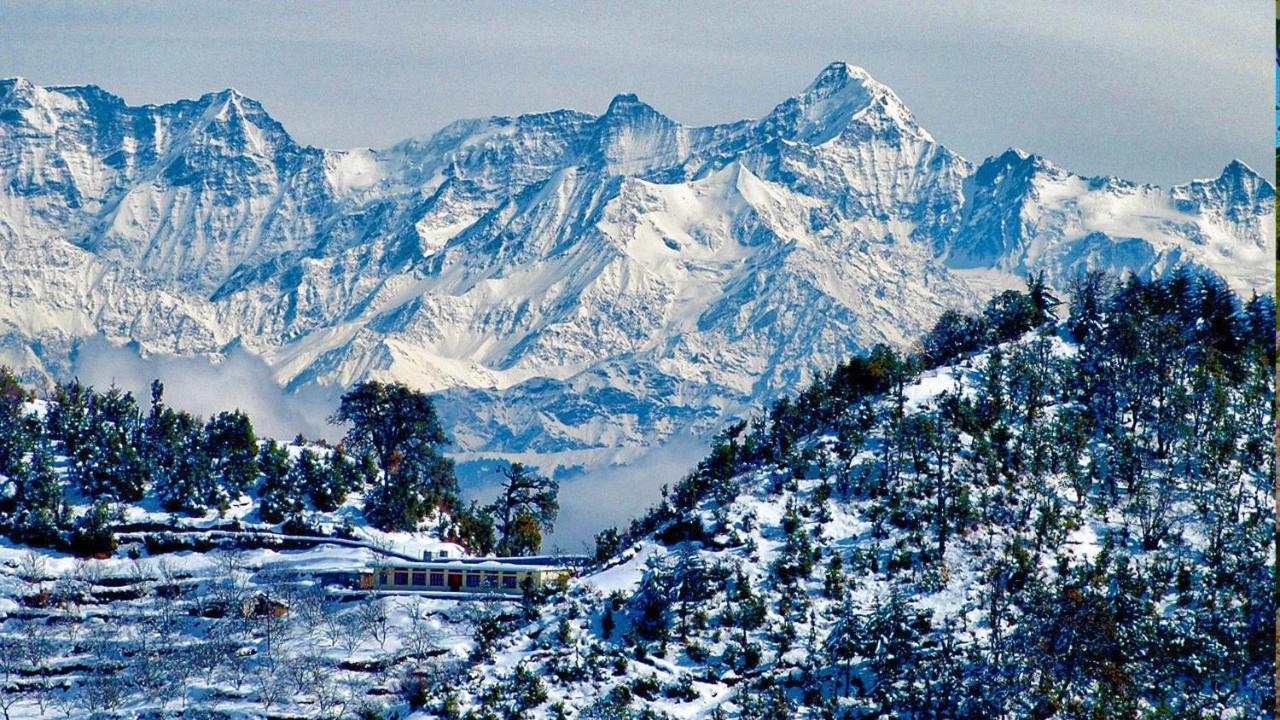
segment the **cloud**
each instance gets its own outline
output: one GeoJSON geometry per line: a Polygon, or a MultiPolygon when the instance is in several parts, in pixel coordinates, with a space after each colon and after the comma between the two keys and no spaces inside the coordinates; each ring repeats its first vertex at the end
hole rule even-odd
{"type": "Polygon", "coordinates": [[[142,356],[133,347],[114,345],[100,336],[86,340],[77,353],[72,371],[83,382],[100,389],[113,385],[133,393],[143,407],[149,402],[151,381],[158,378],[164,385],[166,404],[207,418],[218,412],[238,409],[249,415],[259,436],[290,440],[300,432],[310,438],[339,439],[342,430],[326,422],[337,405],[340,392],[337,388],[310,385],[295,392],[286,392],[273,378],[269,368],[261,359],[242,349],[234,349],[223,359],[215,360],[203,357],[142,356]]]}
{"type": "Polygon", "coordinates": [[[674,485],[708,453],[709,440],[678,438],[654,448],[634,460],[622,465],[611,465],[563,478],[560,485],[560,514],[554,530],[544,542],[544,550],[558,549],[571,553],[591,552],[594,548],[594,535],[608,526],[622,529],[660,499],[662,485],[674,485]]]}

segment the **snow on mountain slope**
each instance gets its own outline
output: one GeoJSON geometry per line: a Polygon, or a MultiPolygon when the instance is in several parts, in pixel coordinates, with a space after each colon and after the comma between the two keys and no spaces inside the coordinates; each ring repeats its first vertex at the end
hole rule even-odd
{"type": "Polygon", "coordinates": [[[1233,160],[1217,178],[1192,182],[1167,189],[1110,178],[1084,178],[1064,170],[1035,155],[1013,149],[986,162],[971,177],[963,221],[949,244],[948,264],[957,268],[993,268],[1021,275],[1034,268],[1046,268],[1059,282],[1083,268],[1099,268],[1118,273],[1126,270],[1157,275],[1187,263],[1218,272],[1239,290],[1266,289],[1275,282],[1270,262],[1273,254],[1275,190],[1244,164],[1233,160]]]}
{"type": "Polygon", "coordinates": [[[220,355],[232,343],[264,358],[287,387],[393,377],[436,392],[463,451],[601,451],[650,444],[681,433],[702,434],[727,417],[799,387],[851,351],[879,342],[907,346],[947,307],[973,308],[980,299],[963,276],[977,270],[1020,275],[1041,267],[1060,280],[1083,266],[1157,273],[1188,262],[1223,273],[1239,290],[1272,288],[1269,266],[1275,190],[1238,162],[1219,178],[1166,189],[1072,175],[1032,156],[1009,152],[975,167],[933,139],[892,91],[860,69],[837,62],[759,121],[683,127],[632,95],[618,95],[601,116],[568,110],[457,122],[432,135],[382,150],[330,151],[298,146],[258,103],[231,90],[164,105],[133,107],[97,88],[39,88],[22,79],[0,81],[0,222],[7,267],[25,269],[0,278],[4,358],[35,373],[65,373],[78,339],[97,333],[145,352],[220,355]]]}

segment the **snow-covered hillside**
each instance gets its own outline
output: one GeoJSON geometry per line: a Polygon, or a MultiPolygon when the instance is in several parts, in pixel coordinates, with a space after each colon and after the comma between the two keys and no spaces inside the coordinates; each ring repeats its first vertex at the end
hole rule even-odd
{"type": "Polygon", "coordinates": [[[975,308],[988,288],[1040,268],[1059,281],[1085,266],[1157,274],[1186,263],[1220,272],[1240,291],[1271,288],[1274,189],[1236,161],[1218,178],[1164,189],[1108,178],[1083,178],[1015,150],[975,166],[932,138],[893,92],[856,67],[835,62],[803,91],[758,120],[705,127],[683,127],[632,95],[618,95],[601,116],[571,111],[459,121],[436,133],[381,150],[332,151],[300,146],[258,103],[231,90],[164,105],[134,107],[96,87],[39,87],[21,79],[0,80],[0,342],[0,360],[36,374],[67,375],[81,338],[97,334],[147,353],[219,356],[235,346],[264,358],[281,385],[348,384],[363,378],[397,379],[440,394],[441,410],[463,451],[609,453],[690,433],[704,436],[728,419],[802,386],[850,352],[880,342],[906,347],[946,308],[975,308]]]}
{"type": "Polygon", "coordinates": [[[1265,717],[1273,703],[1274,537],[1273,300],[1261,297],[1241,309],[1225,288],[1184,278],[1095,289],[1072,297],[1065,322],[1052,319],[1052,296],[1012,295],[964,323],[940,322],[919,355],[905,356],[883,349],[851,358],[805,391],[718,435],[712,453],[627,530],[598,537],[597,563],[558,588],[514,599],[459,602],[415,595],[364,593],[324,583],[321,573],[378,563],[368,549],[255,547],[248,551],[207,539],[185,547],[159,532],[106,560],[88,561],[0,542],[0,674],[13,716],[224,712],[228,717],[601,718],[988,718],[1265,717]]]}

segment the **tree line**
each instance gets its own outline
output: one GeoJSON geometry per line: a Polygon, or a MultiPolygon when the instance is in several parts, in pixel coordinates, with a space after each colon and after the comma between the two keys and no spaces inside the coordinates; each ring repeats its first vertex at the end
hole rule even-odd
{"type": "Polygon", "coordinates": [[[414,531],[429,519],[438,522],[442,536],[481,554],[529,555],[538,552],[544,533],[552,529],[558,510],[558,483],[519,463],[505,463],[499,470],[503,492],[487,506],[462,502],[453,463],[443,452],[450,441],[429,396],[399,383],[363,382],[342,395],[330,422],[347,427],[343,441],[334,445],[297,438],[290,444],[257,437],[250,418],[239,410],[220,412],[205,420],[166,404],[162,382],[152,382],[149,405],[141,407],[132,394],[113,387],[101,392],[76,380],[57,384],[41,404],[8,368],[0,368],[0,474],[9,480],[0,495],[0,524],[16,542],[70,549],[82,555],[107,555],[115,548],[114,531],[128,505],[153,500],[172,514],[196,517],[226,514],[235,503],[247,499],[256,503],[257,519],[296,534],[317,534],[315,518],[336,511],[354,495],[360,495],[363,515],[370,524],[383,530],[414,531]]]}

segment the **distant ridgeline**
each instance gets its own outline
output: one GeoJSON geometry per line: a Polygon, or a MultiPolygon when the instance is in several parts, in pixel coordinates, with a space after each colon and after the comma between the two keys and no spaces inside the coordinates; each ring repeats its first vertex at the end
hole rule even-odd
{"type": "Polygon", "coordinates": [[[240,411],[220,412],[206,421],[165,405],[160,381],[152,382],[150,408],[140,408],[132,395],[113,387],[102,393],[75,381],[57,385],[46,400],[35,400],[7,368],[0,368],[0,476],[0,519],[7,534],[17,542],[72,551],[81,556],[107,556],[116,550],[115,530],[133,519],[153,520],[156,513],[200,518],[213,513],[229,520],[269,525],[288,534],[352,536],[358,523],[388,531],[430,531],[477,554],[529,555],[538,551],[543,531],[551,528],[558,508],[556,483],[517,463],[501,468],[504,493],[489,507],[462,504],[452,462],[439,452],[448,441],[429,396],[400,384],[360,383],[345,394],[331,422],[349,425],[344,442],[330,448],[324,441],[312,445],[300,436],[285,447],[274,440],[258,442],[250,418],[240,411]]]}

